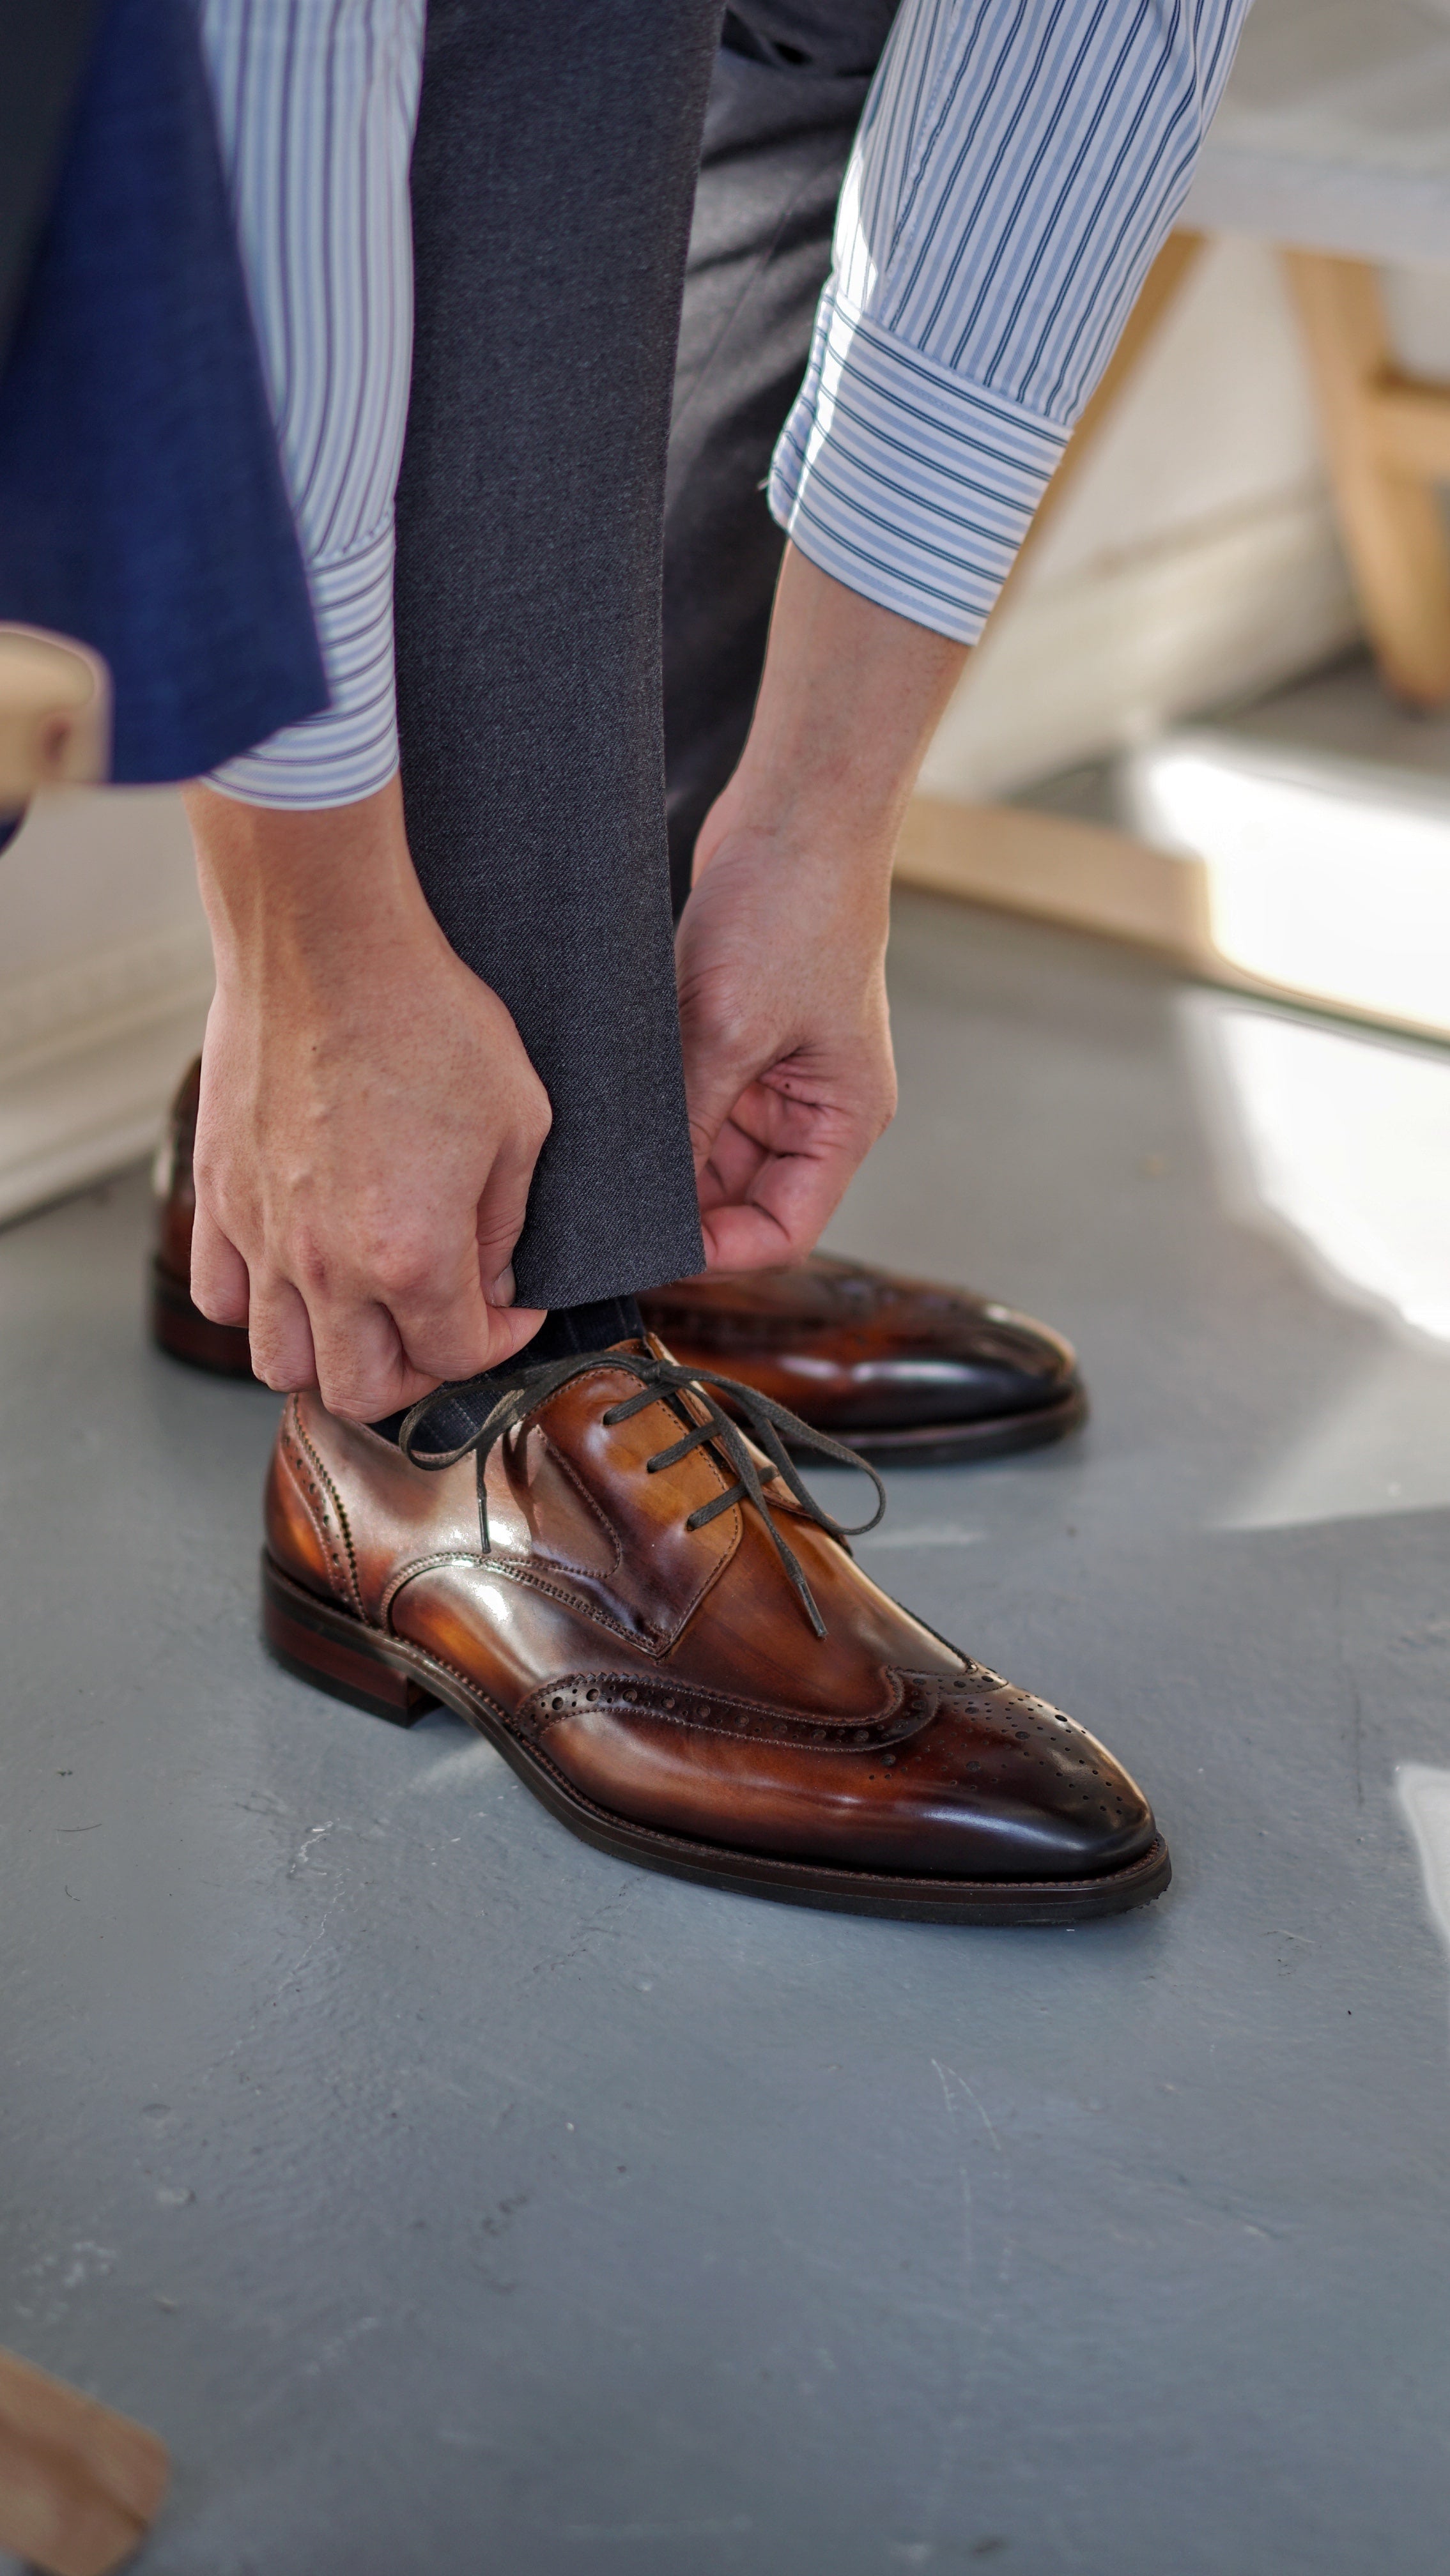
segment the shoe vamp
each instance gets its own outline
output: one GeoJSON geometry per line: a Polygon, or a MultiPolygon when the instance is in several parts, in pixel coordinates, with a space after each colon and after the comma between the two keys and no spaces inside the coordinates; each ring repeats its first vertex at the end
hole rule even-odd
{"type": "Polygon", "coordinates": [[[763,1704],[803,1711],[824,1720],[871,1717],[888,1704],[894,1690],[888,1676],[905,1669],[952,1676],[962,1671],[962,1659],[874,1584],[839,1544],[797,1512],[778,1514],[779,1527],[804,1576],[825,1627],[825,1637],[816,1638],[802,1600],[757,1512],[746,1511],[739,1544],[728,1568],[702,1599],[667,1657],[674,1678],[702,1689],[722,1688],[763,1704]]]}
{"type": "Polygon", "coordinates": [[[389,1613],[393,1631],[435,1656],[510,1715],[544,1684],[597,1668],[725,1699],[812,1723],[873,1723],[896,1707],[900,1694],[893,1675],[903,1667],[949,1677],[961,1673],[962,1661],[879,1590],[826,1534],[793,1517],[788,1535],[827,1626],[823,1640],[815,1637],[800,1599],[755,1512],[747,1512],[734,1550],[671,1634],[654,1634],[642,1624],[632,1589],[618,1578],[591,1577],[543,1559],[495,1557],[421,1565],[394,1592],[389,1613]]]}
{"type": "Polygon", "coordinates": [[[927,1877],[1003,1879],[1079,1878],[1125,1866],[1151,1845],[1152,1816],[1136,1787],[1094,1740],[1040,1703],[968,1672],[954,1689],[931,1676],[899,1676],[898,1718],[859,1748],[822,1729],[814,1742],[768,1728],[759,1715],[678,1691],[667,1710],[653,1691],[647,1707],[628,1705],[622,1688],[603,1676],[537,1703],[530,1713],[544,1757],[591,1803],[656,1830],[786,1858],[927,1877]]]}

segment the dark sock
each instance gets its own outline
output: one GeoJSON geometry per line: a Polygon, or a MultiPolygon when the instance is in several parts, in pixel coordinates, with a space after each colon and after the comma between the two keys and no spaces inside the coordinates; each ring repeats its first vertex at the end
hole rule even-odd
{"type": "Polygon", "coordinates": [[[606,1349],[627,1338],[643,1338],[644,1328],[636,1297],[629,1295],[552,1310],[546,1316],[540,1330],[508,1366],[520,1369],[563,1357],[606,1349]]]}
{"type": "MultiPolygon", "coordinates": [[[[635,1296],[630,1295],[550,1310],[537,1334],[511,1361],[471,1382],[468,1395],[439,1393],[429,1415],[427,1446],[441,1451],[460,1445],[477,1428],[501,1393],[524,1380],[530,1370],[557,1359],[604,1350],[621,1341],[643,1337],[644,1327],[635,1296]]],[[[372,1429],[396,1442],[407,1414],[403,1411],[371,1425],[372,1429]]]]}

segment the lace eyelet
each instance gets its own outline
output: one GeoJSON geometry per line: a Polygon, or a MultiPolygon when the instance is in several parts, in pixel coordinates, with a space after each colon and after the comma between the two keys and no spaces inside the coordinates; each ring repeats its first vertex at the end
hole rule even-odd
{"type": "MultiPolygon", "coordinates": [[[[885,1507],[885,1491],[877,1471],[842,1444],[813,1429],[756,1389],[655,1356],[622,1353],[617,1363],[639,1381],[639,1393],[604,1410],[598,1419],[611,1428],[661,1399],[692,1393],[702,1400],[709,1419],[697,1423],[677,1400],[675,1410],[694,1425],[680,1441],[644,1462],[650,1476],[710,1443],[737,1469],[737,1481],[714,1500],[691,1513],[684,1524],[693,1534],[726,1508],[752,1503],[758,1508],[778,1557],[817,1638],[827,1633],[802,1568],[771,1514],[765,1489],[782,1480],[800,1508],[843,1547],[848,1534],[815,1503],[791,1466],[775,1458],[754,1464],[745,1433],[720,1409],[712,1389],[721,1389],[769,1451],[779,1449],[781,1433],[793,1435],[834,1463],[858,1466],[876,1487],[878,1510],[860,1529],[874,1528],[885,1507]]],[[[424,1398],[404,1422],[399,1444],[410,1463],[428,1472],[441,1471],[472,1452],[479,1461],[480,1528],[485,1552],[489,1541],[483,1470],[493,1446],[521,1423],[546,1398],[598,1366],[598,1355],[586,1353],[533,1368],[495,1403],[469,1439],[455,1450],[417,1455],[412,1444],[431,1398],[424,1398]]]]}

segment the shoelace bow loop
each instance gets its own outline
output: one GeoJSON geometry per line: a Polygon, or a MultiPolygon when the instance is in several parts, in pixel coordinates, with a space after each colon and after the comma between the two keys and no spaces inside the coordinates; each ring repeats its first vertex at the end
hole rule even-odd
{"type": "MultiPolygon", "coordinates": [[[[537,1366],[500,1394],[476,1429],[459,1444],[442,1452],[416,1446],[431,1409],[443,1399],[465,1402],[471,1393],[489,1393],[493,1382],[487,1377],[436,1389],[408,1411],[398,1442],[409,1462],[427,1472],[441,1472],[476,1453],[482,1470],[493,1447],[559,1390],[580,1376],[605,1366],[639,1378],[639,1391],[611,1405],[601,1417],[606,1424],[621,1423],[661,1399],[671,1400],[687,1427],[680,1438],[645,1462],[648,1474],[664,1471],[708,1443],[722,1452],[737,1481],[687,1515],[685,1527],[696,1530],[737,1504],[748,1502],[757,1510],[817,1637],[827,1633],[801,1563],[772,1515],[763,1477],[738,1424],[711,1391],[718,1388],[746,1419],[750,1432],[795,1501],[810,1519],[838,1541],[861,1535],[878,1525],[886,1508],[885,1488],[875,1470],[849,1447],[805,1422],[764,1393],[719,1374],[641,1352],[613,1349],[605,1353],[575,1354],[537,1366]],[[877,1508],[869,1520],[853,1525],[838,1523],[811,1495],[786,1447],[785,1436],[869,1477],[877,1492],[877,1508]],[[686,1394],[705,1407],[705,1420],[694,1421],[681,1400],[686,1394]]],[[[479,1480],[484,1548],[489,1547],[483,1472],[479,1480]]]]}

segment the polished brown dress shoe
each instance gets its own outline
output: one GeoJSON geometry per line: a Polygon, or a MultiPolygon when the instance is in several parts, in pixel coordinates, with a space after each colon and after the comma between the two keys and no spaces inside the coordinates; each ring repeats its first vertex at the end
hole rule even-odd
{"type": "MultiPolygon", "coordinates": [[[[1081,1425],[1088,1407],[1070,1345],[1041,1324],[961,1290],[904,1280],[860,1264],[816,1254],[798,1265],[760,1273],[717,1274],[644,1293],[639,1301],[644,1320],[680,1360],[745,1382],[866,1455],[887,1462],[940,1463],[991,1457],[1052,1442],[1081,1425]]],[[[194,1196],[192,1162],[200,1079],[198,1059],[177,1093],[157,1170],[158,1237],[151,1288],[152,1337],[171,1355],[207,1370],[240,1377],[252,1374],[246,1331],[209,1322],[192,1303],[188,1287],[194,1196]]]]}
{"type": "Polygon", "coordinates": [[[839,1459],[850,1455],[741,1385],[729,1394],[764,1446],[754,1446],[720,1408],[721,1385],[672,1362],[659,1344],[634,1342],[530,1370],[460,1448],[428,1453],[430,1398],[406,1420],[401,1445],[328,1415],[312,1395],[288,1399],[270,1471],[263,1581],[265,1638],[285,1665],[333,1693],[404,1724],[439,1702],[484,1734],[559,1820],[616,1857],[719,1886],[822,1907],[956,1923],[1055,1923],[1115,1912],[1157,1895],[1169,1882],[1168,1852],[1146,1801],[1120,1765],[1076,1723],[945,1645],[870,1582],[791,1464],[782,1435],[839,1459]]]}
{"type": "Polygon", "coordinates": [[[944,1463],[992,1457],[1053,1442],[1081,1425],[1088,1407],[1072,1348],[1047,1327],[963,1290],[904,1279],[857,1262],[817,1253],[792,1266],[752,1273],[715,1273],[648,1292],[638,1300],[645,1322],[679,1360],[742,1380],[867,1457],[883,1463],[944,1463]]]}

